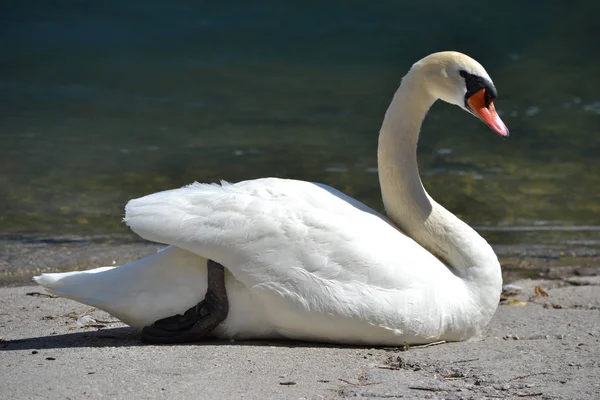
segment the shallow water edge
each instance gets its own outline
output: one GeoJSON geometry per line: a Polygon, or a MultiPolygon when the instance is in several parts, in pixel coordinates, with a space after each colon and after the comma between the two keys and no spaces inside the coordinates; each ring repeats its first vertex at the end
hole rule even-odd
{"type": "MultiPolygon", "coordinates": [[[[102,266],[121,265],[150,255],[165,247],[161,244],[124,239],[116,240],[112,238],[76,239],[72,238],[42,239],[19,240],[0,239],[0,248],[5,249],[0,255],[0,288],[32,284],[32,276],[47,272],[63,272],[75,270],[86,270],[102,266]]],[[[600,275],[600,246],[542,244],[492,244],[501,262],[504,282],[508,283],[523,278],[535,278],[560,279],[571,276],[587,276],[600,275]]]]}

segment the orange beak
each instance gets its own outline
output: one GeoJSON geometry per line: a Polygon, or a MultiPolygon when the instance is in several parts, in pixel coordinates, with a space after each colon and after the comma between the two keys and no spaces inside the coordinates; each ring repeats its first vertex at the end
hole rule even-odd
{"type": "Polygon", "coordinates": [[[495,132],[504,137],[508,137],[509,133],[508,129],[499,116],[496,111],[493,102],[489,101],[486,107],[485,90],[487,89],[481,89],[470,97],[467,101],[470,111],[478,117],[495,132]]]}

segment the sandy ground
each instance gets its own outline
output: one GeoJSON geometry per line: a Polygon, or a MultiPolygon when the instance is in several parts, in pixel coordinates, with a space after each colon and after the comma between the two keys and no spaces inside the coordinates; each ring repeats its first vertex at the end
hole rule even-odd
{"type": "Polygon", "coordinates": [[[350,397],[376,398],[443,399],[526,398],[543,399],[599,399],[600,393],[600,276],[547,281],[524,280],[514,283],[522,287],[521,293],[507,299],[481,337],[474,341],[404,349],[323,346],[318,344],[290,342],[207,342],[195,345],[163,346],[143,345],[135,332],[101,311],[68,300],[47,296],[41,287],[29,286],[0,289],[0,392],[4,398],[17,399],[144,398],[267,399],[332,399],[350,397]],[[97,321],[87,326],[77,326],[83,315],[90,315],[97,321]],[[536,295],[535,286],[540,286],[549,296],[536,295]]]}

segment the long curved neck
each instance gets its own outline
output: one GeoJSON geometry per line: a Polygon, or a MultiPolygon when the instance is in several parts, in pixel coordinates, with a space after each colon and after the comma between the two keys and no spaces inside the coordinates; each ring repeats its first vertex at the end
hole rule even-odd
{"type": "Polygon", "coordinates": [[[417,72],[411,70],[404,78],[388,109],[380,132],[378,152],[378,170],[384,205],[388,216],[399,228],[422,246],[447,264],[457,276],[461,278],[482,294],[487,293],[487,299],[477,299],[489,302],[495,302],[494,311],[499,300],[489,293],[500,293],[502,281],[499,263],[494,252],[487,242],[470,227],[432,199],[427,193],[422,184],[417,166],[417,144],[423,119],[436,99],[427,91],[425,79],[417,72]]]}

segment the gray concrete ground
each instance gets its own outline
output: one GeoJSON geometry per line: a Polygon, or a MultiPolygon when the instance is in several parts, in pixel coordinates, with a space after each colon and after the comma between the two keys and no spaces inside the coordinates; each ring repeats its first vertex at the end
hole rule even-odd
{"type": "Polygon", "coordinates": [[[367,398],[450,399],[522,398],[545,399],[600,399],[600,276],[547,281],[515,281],[522,289],[521,293],[506,300],[480,338],[473,341],[403,349],[324,346],[310,343],[284,342],[207,342],[193,345],[151,346],[141,344],[136,333],[101,311],[68,300],[47,296],[41,287],[29,286],[0,289],[0,397],[10,399],[72,399],[95,398],[136,399],[271,399],[333,399],[349,397],[367,398]],[[78,326],[77,322],[85,314],[96,319],[92,325],[78,326]]]}

